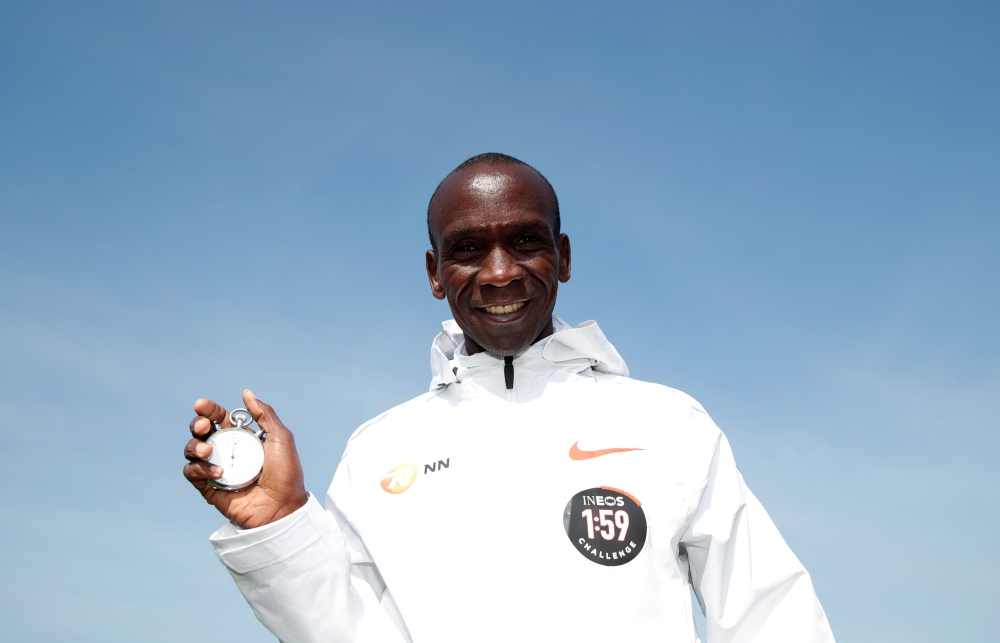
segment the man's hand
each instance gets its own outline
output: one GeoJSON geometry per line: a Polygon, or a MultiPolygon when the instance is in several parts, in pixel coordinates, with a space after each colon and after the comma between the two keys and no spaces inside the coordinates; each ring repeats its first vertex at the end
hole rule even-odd
{"type": "Polygon", "coordinates": [[[185,445],[184,456],[190,461],[183,469],[184,475],[209,503],[240,528],[247,529],[261,526],[283,518],[303,506],[307,500],[303,472],[296,450],[292,433],[284,426],[271,407],[257,399],[249,389],[243,392],[244,405],[267,435],[264,445],[265,461],[262,473],[256,484],[239,492],[229,492],[215,489],[205,481],[222,477],[223,469],[206,461],[212,451],[212,446],[205,441],[213,431],[212,421],[219,422],[222,427],[231,427],[226,409],[207,399],[198,399],[193,408],[198,415],[192,420],[189,427],[193,438],[185,445]]]}

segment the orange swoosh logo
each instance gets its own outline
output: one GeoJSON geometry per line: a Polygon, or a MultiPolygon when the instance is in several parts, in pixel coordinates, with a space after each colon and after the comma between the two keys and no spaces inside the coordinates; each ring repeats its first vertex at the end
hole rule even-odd
{"type": "Polygon", "coordinates": [[[585,451],[578,448],[578,441],[572,445],[569,451],[569,457],[574,460],[580,461],[594,458],[610,454],[630,451],[645,450],[641,448],[614,448],[591,451],[585,451]]]}

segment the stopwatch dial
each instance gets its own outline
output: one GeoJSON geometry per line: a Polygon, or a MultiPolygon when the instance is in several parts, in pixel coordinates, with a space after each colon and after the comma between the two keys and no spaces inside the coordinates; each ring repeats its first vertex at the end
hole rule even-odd
{"type": "Polygon", "coordinates": [[[224,472],[223,476],[215,481],[219,484],[230,487],[240,486],[254,479],[262,469],[263,461],[263,449],[260,441],[254,434],[243,430],[231,430],[217,433],[208,441],[213,444],[213,451],[208,461],[223,468],[224,472]]]}

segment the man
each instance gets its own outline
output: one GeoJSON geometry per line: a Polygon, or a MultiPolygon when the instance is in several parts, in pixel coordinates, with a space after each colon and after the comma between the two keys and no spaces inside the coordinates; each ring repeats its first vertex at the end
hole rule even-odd
{"type": "Polygon", "coordinates": [[[557,198],[548,181],[532,167],[505,155],[485,154],[467,160],[440,183],[429,204],[426,268],[433,296],[447,299],[454,317],[432,343],[432,390],[369,421],[351,436],[323,507],[306,492],[294,440],[273,409],[245,391],[245,405],[267,433],[266,465],[257,485],[239,493],[214,490],[205,480],[221,476],[223,470],[205,461],[212,449],[204,442],[214,421],[225,422],[226,412],[208,399],[196,401],[184,476],[231,521],[210,538],[217,554],[264,625],[283,642],[344,641],[697,641],[689,587],[693,586],[706,615],[708,642],[825,642],[834,640],[809,578],[739,474],[726,439],[696,400],[675,390],[630,379],[624,362],[593,321],[571,328],[553,315],[558,285],[571,277],[570,241],[561,231],[557,198]]]}

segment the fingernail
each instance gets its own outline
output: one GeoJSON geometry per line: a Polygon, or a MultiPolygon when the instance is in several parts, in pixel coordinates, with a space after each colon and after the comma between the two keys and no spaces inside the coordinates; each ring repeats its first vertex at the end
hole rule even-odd
{"type": "Polygon", "coordinates": [[[250,397],[256,400],[257,399],[253,392],[249,389],[247,389],[247,392],[250,397]]]}
{"type": "Polygon", "coordinates": [[[210,474],[215,477],[221,477],[225,470],[221,466],[213,465],[210,470],[210,474]]]}

